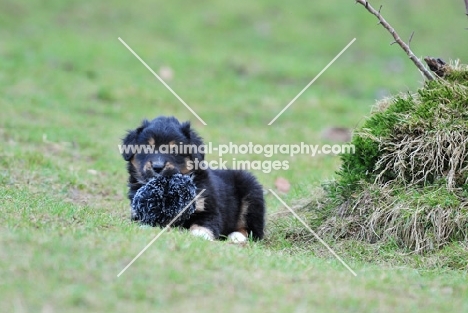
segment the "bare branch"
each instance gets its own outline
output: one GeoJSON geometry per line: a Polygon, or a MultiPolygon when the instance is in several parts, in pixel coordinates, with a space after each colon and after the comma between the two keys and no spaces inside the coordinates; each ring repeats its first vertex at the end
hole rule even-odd
{"type": "MultiPolygon", "coordinates": [[[[411,50],[409,46],[403,41],[394,29],[382,16],[380,12],[382,7],[381,5],[378,11],[373,8],[368,1],[364,0],[354,0],[358,3],[362,5],[372,14],[378,18],[379,22],[393,37],[396,43],[403,49],[410,59],[416,66],[424,75],[428,80],[434,80],[434,77],[431,72],[427,70],[423,64],[414,54],[411,50]]],[[[465,0],[465,4],[466,2],[468,6],[468,0],[465,0]]],[[[413,36],[411,35],[410,42],[413,36]]]]}
{"type": "Polygon", "coordinates": [[[465,4],[466,11],[466,15],[468,15],[468,0],[464,0],[465,4]]]}

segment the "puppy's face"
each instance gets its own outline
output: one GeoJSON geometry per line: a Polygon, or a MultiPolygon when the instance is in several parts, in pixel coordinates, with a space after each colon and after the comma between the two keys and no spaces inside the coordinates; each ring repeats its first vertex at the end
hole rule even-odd
{"type": "Polygon", "coordinates": [[[141,126],[134,130],[128,132],[127,136],[123,140],[123,151],[122,156],[128,162],[128,168],[130,176],[137,182],[141,184],[145,184],[152,178],[157,175],[162,175],[169,176],[176,173],[187,174],[191,173],[194,169],[194,163],[203,161],[204,156],[200,151],[200,147],[203,143],[201,138],[191,128],[189,122],[181,123],[173,117],[159,117],[151,121],[144,120],[141,126]]]}

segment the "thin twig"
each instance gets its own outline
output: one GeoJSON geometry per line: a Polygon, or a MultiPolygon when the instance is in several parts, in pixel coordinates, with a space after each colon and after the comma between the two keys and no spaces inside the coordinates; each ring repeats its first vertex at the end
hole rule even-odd
{"type": "Polygon", "coordinates": [[[468,0],[464,0],[465,4],[466,12],[467,17],[468,15],[468,0]]]}
{"type": "Polygon", "coordinates": [[[408,41],[408,47],[410,47],[412,39],[414,35],[414,31],[413,31],[408,41]]]}
{"type": "MultiPolygon", "coordinates": [[[[423,64],[414,54],[411,50],[409,46],[402,40],[395,30],[382,16],[380,12],[382,5],[378,11],[373,8],[368,1],[364,0],[354,0],[358,3],[362,5],[372,14],[378,18],[379,22],[393,37],[395,41],[405,52],[416,66],[424,75],[428,80],[434,80],[434,76],[425,68],[423,64]]],[[[466,3],[468,3],[468,0],[465,0],[466,3]]],[[[410,39],[412,39],[412,35],[410,39]]]]}

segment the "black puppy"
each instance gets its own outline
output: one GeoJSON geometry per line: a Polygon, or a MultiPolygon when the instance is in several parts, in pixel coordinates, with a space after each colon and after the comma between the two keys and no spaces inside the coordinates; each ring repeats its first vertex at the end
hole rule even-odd
{"type": "MultiPolygon", "coordinates": [[[[176,118],[160,116],[151,121],[144,120],[141,126],[129,132],[123,141],[124,148],[123,157],[127,162],[127,168],[129,175],[128,185],[129,189],[128,196],[131,202],[136,191],[156,175],[164,175],[169,176],[177,173],[192,175],[199,194],[204,189],[204,193],[196,200],[196,212],[182,225],[196,235],[211,240],[219,238],[227,238],[236,242],[243,242],[250,236],[254,239],[262,239],[264,234],[264,223],[265,207],[262,188],[253,175],[245,171],[239,170],[215,170],[200,166],[204,158],[202,138],[192,129],[189,122],[180,123],[176,118]]],[[[135,215],[132,211],[132,219],[135,220],[135,215]]]]}

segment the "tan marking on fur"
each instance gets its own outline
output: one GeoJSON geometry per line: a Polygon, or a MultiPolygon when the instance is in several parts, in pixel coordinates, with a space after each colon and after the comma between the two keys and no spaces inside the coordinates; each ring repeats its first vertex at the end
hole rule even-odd
{"type": "Polygon", "coordinates": [[[169,142],[169,146],[175,146],[176,144],[177,143],[173,140],[169,142]]]}
{"type": "Polygon", "coordinates": [[[247,238],[248,238],[248,232],[246,228],[244,228],[236,230],[243,235],[247,238]]]}
{"type": "Polygon", "coordinates": [[[193,224],[190,228],[189,230],[193,235],[198,236],[211,241],[212,240],[214,240],[214,236],[211,230],[205,227],[197,225],[198,224],[193,224]]]}
{"type": "Polygon", "coordinates": [[[149,145],[154,145],[155,143],[155,142],[154,138],[150,138],[148,141],[149,145]]]}
{"type": "Polygon", "coordinates": [[[197,212],[201,212],[205,210],[205,198],[202,198],[200,197],[195,201],[196,207],[195,211],[197,212]]]}
{"type": "Polygon", "coordinates": [[[144,166],[143,170],[145,171],[143,172],[152,171],[152,165],[150,161],[147,161],[144,166]]]}
{"type": "Polygon", "coordinates": [[[138,170],[139,166],[139,164],[135,157],[136,156],[132,156],[132,157],[130,161],[131,163],[135,168],[136,169],[138,170]]]}
{"type": "Polygon", "coordinates": [[[243,199],[241,203],[241,206],[239,215],[236,227],[237,227],[237,231],[247,236],[247,230],[246,216],[249,203],[247,200],[243,199]]]}
{"type": "Polygon", "coordinates": [[[185,157],[185,162],[183,166],[181,167],[180,172],[183,174],[187,174],[193,170],[194,165],[190,157],[185,157]]]}
{"type": "Polygon", "coordinates": [[[142,174],[140,170],[140,165],[138,161],[136,159],[134,155],[130,161],[133,166],[134,167],[136,171],[135,172],[134,178],[138,181],[142,183],[146,183],[142,177],[142,174]]]}

